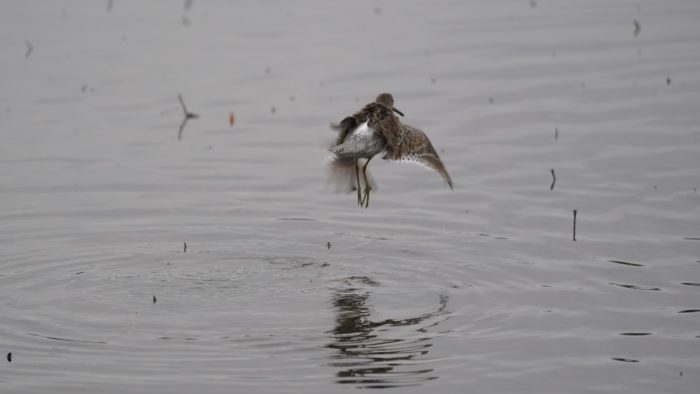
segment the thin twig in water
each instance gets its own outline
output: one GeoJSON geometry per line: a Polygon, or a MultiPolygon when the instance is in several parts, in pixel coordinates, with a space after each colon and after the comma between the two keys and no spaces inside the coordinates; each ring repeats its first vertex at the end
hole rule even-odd
{"type": "Polygon", "coordinates": [[[187,109],[181,94],[178,94],[178,98],[183,110],[183,112],[186,118],[193,118],[195,119],[199,117],[197,114],[190,112],[187,109]]]}
{"type": "Polygon", "coordinates": [[[576,241],[576,225],[577,211],[575,208],[573,211],[573,219],[574,217],[573,224],[573,241],[576,241]]]}
{"type": "Polygon", "coordinates": [[[555,128],[555,141],[559,140],[558,139],[558,137],[559,131],[558,133],[558,128],[555,128]]]}
{"type": "Polygon", "coordinates": [[[552,182],[550,186],[550,190],[553,190],[554,187],[556,182],[556,178],[554,169],[550,169],[551,173],[553,179],[552,182]]]}
{"type": "Polygon", "coordinates": [[[178,135],[178,140],[181,140],[183,131],[186,124],[189,119],[196,119],[200,116],[198,114],[190,112],[187,108],[181,95],[182,94],[178,94],[178,99],[181,105],[184,114],[184,118],[181,124],[180,125],[178,135]]]}
{"type": "Polygon", "coordinates": [[[184,244],[184,248],[183,253],[186,253],[187,251],[187,245],[185,241],[184,244]]]}
{"type": "Polygon", "coordinates": [[[641,25],[639,21],[635,20],[633,21],[634,25],[634,35],[635,37],[639,36],[639,35],[641,31],[641,25]]]}

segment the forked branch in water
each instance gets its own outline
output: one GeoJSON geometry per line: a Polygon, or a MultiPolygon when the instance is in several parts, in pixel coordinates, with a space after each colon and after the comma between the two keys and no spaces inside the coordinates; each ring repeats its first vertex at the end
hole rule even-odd
{"type": "Polygon", "coordinates": [[[182,94],[178,94],[178,99],[181,105],[183,112],[184,116],[183,120],[180,125],[178,135],[178,140],[181,140],[183,131],[186,124],[189,119],[196,119],[200,116],[198,114],[188,111],[188,110],[181,95],[182,94]]]}

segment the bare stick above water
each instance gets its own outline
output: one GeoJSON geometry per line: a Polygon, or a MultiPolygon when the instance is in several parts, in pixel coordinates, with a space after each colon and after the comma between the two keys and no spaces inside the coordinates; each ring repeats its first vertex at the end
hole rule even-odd
{"type": "Polygon", "coordinates": [[[574,217],[573,224],[573,241],[576,241],[576,225],[577,211],[575,208],[573,211],[573,219],[574,217]]]}
{"type": "Polygon", "coordinates": [[[186,118],[191,118],[195,119],[199,117],[199,115],[191,112],[187,110],[187,108],[181,95],[182,94],[178,94],[178,99],[182,107],[183,111],[184,114],[186,118]]]}
{"type": "Polygon", "coordinates": [[[556,182],[556,178],[554,168],[550,169],[551,173],[553,179],[551,184],[550,186],[550,190],[553,190],[554,187],[556,182]]]}
{"type": "Polygon", "coordinates": [[[182,94],[178,94],[178,99],[181,105],[184,115],[183,121],[181,123],[179,127],[178,137],[178,141],[182,139],[182,134],[184,130],[186,124],[189,119],[196,119],[200,116],[198,114],[190,112],[187,108],[181,95],[182,94]]]}

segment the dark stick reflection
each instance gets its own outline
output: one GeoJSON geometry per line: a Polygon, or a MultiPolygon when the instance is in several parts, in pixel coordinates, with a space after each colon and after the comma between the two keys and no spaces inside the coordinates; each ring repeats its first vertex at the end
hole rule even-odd
{"type": "Polygon", "coordinates": [[[391,337],[392,328],[415,326],[415,331],[425,333],[431,327],[440,323],[443,319],[430,323],[430,319],[444,315],[448,299],[447,295],[441,295],[436,311],[416,316],[397,319],[372,320],[369,304],[370,293],[367,288],[381,286],[376,282],[364,275],[343,279],[341,287],[334,289],[332,301],[336,315],[335,326],[331,333],[331,341],[326,347],[338,350],[332,357],[331,366],[338,368],[336,383],[345,384],[354,384],[366,388],[383,388],[414,385],[436,379],[433,368],[425,368],[425,360],[419,360],[427,354],[432,346],[431,337],[418,334],[410,338],[391,337]],[[429,323],[421,327],[420,323],[429,323]]]}

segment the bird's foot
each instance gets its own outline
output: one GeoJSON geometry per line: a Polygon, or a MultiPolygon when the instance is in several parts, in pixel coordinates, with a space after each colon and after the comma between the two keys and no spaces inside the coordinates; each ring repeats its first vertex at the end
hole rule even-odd
{"type": "Polygon", "coordinates": [[[368,185],[365,189],[364,191],[364,195],[361,202],[360,207],[368,208],[369,202],[369,197],[371,190],[371,186],[368,185]]]}

